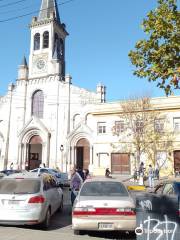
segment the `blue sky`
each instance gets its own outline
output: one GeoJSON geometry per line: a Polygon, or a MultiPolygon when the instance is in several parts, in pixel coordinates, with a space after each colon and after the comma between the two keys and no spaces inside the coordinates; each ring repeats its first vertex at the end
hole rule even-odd
{"type": "MultiPolygon", "coordinates": [[[[93,91],[96,89],[96,85],[100,82],[106,85],[107,89],[107,100],[112,101],[122,99],[137,95],[147,94],[153,97],[160,96],[164,96],[164,92],[156,87],[156,83],[148,83],[146,79],[139,79],[133,75],[133,68],[128,57],[128,53],[134,46],[137,40],[146,37],[140,26],[143,19],[151,9],[155,8],[157,4],[157,0],[75,0],[73,2],[59,6],[61,21],[65,23],[69,35],[66,42],[66,73],[69,73],[72,77],[73,84],[93,91]]],[[[18,66],[21,62],[23,55],[29,56],[30,36],[28,25],[31,22],[32,16],[26,17],[4,23],[0,23],[0,29],[1,33],[0,42],[0,95],[6,94],[8,83],[16,81],[18,66]]],[[[15,6],[3,7],[2,5],[10,3],[16,0],[4,0],[0,2],[0,20],[34,11],[39,10],[40,6],[41,0],[24,1],[15,6]],[[25,7],[28,7],[25,10],[17,11],[25,7]]],[[[57,0],[58,4],[66,0],[57,0]]]]}

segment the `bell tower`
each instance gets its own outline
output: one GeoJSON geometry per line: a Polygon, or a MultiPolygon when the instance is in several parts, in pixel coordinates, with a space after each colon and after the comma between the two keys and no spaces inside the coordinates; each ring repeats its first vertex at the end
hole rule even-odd
{"type": "Polygon", "coordinates": [[[65,24],[61,23],[58,9],[57,5],[56,0],[42,0],[41,6],[38,17],[33,17],[32,21],[30,25],[31,33],[31,39],[29,61],[29,78],[38,78],[53,75],[59,75],[63,81],[64,80],[65,72],[65,39],[68,34],[65,24]]]}

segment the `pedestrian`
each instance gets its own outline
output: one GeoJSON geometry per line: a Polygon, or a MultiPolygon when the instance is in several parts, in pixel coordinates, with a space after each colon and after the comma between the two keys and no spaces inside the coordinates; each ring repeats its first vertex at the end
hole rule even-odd
{"type": "Polygon", "coordinates": [[[149,187],[152,188],[154,187],[154,171],[151,164],[150,163],[148,171],[148,175],[149,187]]]}
{"type": "Polygon", "coordinates": [[[158,181],[159,179],[159,168],[158,164],[156,164],[155,171],[155,177],[158,181]]]}
{"type": "Polygon", "coordinates": [[[144,185],[144,173],[145,169],[144,164],[142,161],[139,167],[139,185],[144,185]]]}
{"type": "Polygon", "coordinates": [[[138,176],[138,172],[136,168],[135,167],[133,176],[134,182],[137,182],[138,176]]]}
{"type": "Polygon", "coordinates": [[[84,181],[87,179],[91,178],[90,173],[89,175],[89,170],[88,169],[84,169],[84,181]]]}
{"type": "Polygon", "coordinates": [[[110,174],[112,173],[110,172],[109,168],[106,168],[105,173],[105,177],[111,178],[110,174]]]}
{"type": "Polygon", "coordinates": [[[84,173],[81,167],[78,167],[77,171],[83,180],[84,182],[84,173]]]}
{"type": "Polygon", "coordinates": [[[13,161],[10,165],[10,170],[13,170],[14,166],[13,161]]]}
{"type": "Polygon", "coordinates": [[[71,201],[72,207],[74,202],[74,201],[82,184],[83,182],[83,180],[79,173],[75,170],[73,170],[71,178],[70,186],[71,192],[71,201]]]}

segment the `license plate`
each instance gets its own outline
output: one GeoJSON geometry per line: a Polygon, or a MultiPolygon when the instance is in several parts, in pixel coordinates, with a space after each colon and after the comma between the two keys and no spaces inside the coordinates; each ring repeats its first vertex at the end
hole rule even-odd
{"type": "Polygon", "coordinates": [[[99,223],[99,225],[98,226],[100,230],[109,230],[113,229],[113,224],[111,223],[99,223]]]}
{"type": "Polygon", "coordinates": [[[19,201],[17,200],[9,200],[8,203],[10,205],[19,205],[19,201]]]}
{"type": "Polygon", "coordinates": [[[2,200],[3,205],[7,205],[5,206],[10,205],[15,205],[19,204],[19,201],[15,200],[2,200]]]}

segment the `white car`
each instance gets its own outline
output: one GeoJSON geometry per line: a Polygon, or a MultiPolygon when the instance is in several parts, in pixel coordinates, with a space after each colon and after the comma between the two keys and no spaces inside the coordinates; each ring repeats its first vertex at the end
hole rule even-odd
{"type": "Polygon", "coordinates": [[[48,174],[37,175],[37,173],[28,173],[24,174],[20,173],[4,177],[5,178],[0,179],[0,225],[30,225],[41,224],[42,228],[46,229],[49,227],[50,221],[51,216],[58,210],[62,211],[63,205],[63,194],[62,190],[58,185],[53,176],[48,174]]]}
{"type": "Polygon", "coordinates": [[[136,221],[135,204],[133,199],[132,199],[123,183],[115,179],[105,178],[93,178],[85,181],[80,190],[76,198],[73,206],[72,215],[72,226],[75,234],[80,234],[83,230],[90,231],[114,231],[112,230],[130,231],[134,232],[136,225],[136,221]]]}

